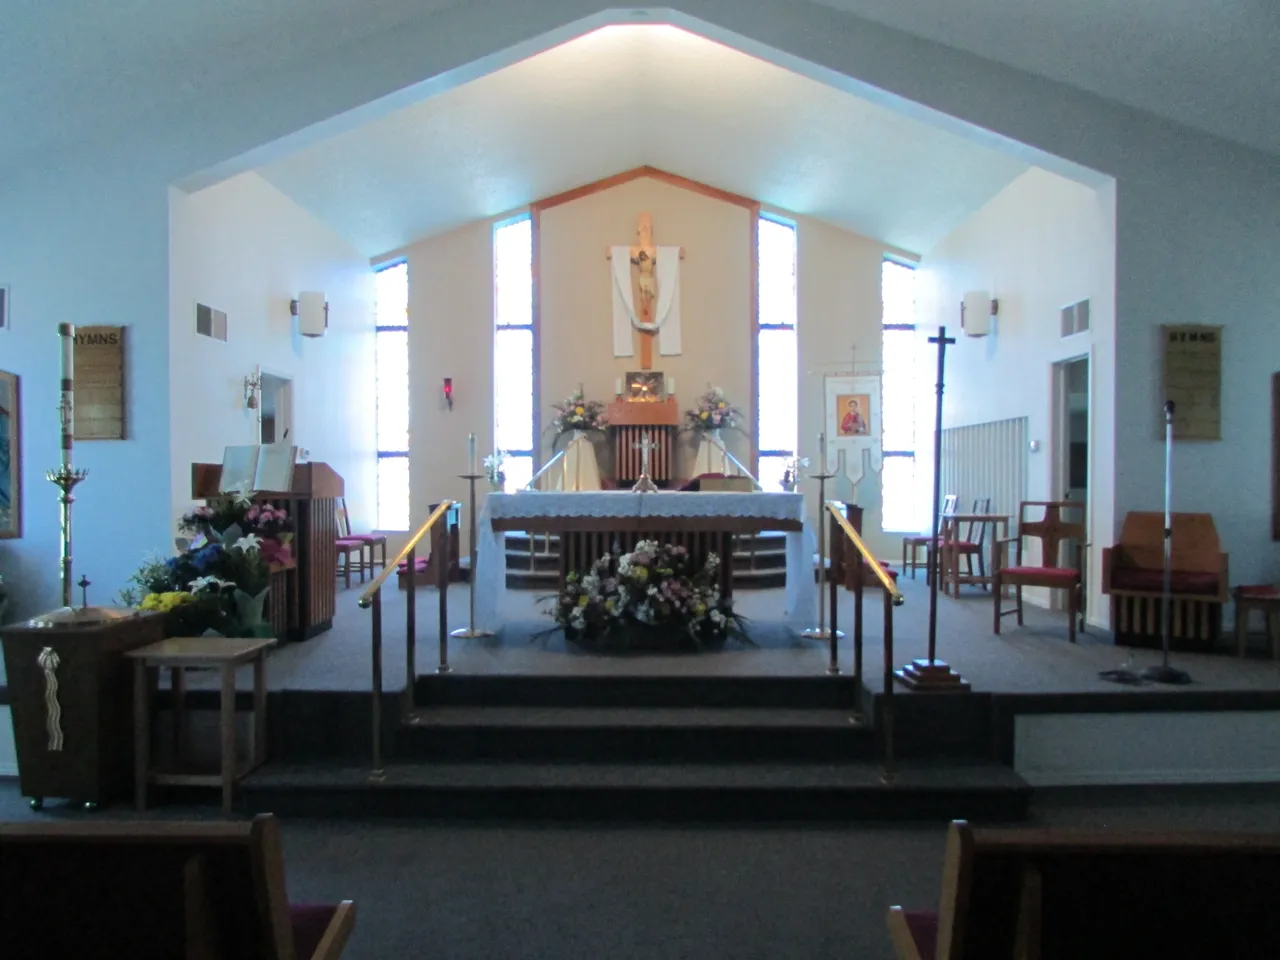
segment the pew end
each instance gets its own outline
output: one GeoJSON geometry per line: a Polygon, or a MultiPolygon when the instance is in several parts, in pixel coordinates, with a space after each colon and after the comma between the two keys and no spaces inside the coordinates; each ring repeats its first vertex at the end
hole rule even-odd
{"type": "Polygon", "coordinates": [[[287,898],[279,824],[273,815],[259,815],[249,822],[89,822],[0,824],[0,926],[10,944],[29,946],[33,956],[116,956],[139,960],[333,960],[340,956],[355,926],[355,904],[348,899],[335,904],[291,904],[287,898]]]}

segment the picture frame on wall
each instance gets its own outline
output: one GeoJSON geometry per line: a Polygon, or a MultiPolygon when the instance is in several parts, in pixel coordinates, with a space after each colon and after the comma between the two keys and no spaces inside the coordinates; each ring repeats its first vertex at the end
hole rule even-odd
{"type": "Polygon", "coordinates": [[[839,461],[839,451],[846,451],[845,460],[848,468],[857,472],[864,462],[873,469],[879,469],[882,440],[881,384],[878,376],[837,374],[824,377],[824,429],[828,440],[827,445],[829,462],[824,467],[834,469],[839,461]]]}
{"type": "Polygon", "coordinates": [[[0,333],[7,332],[10,328],[10,288],[6,285],[0,284],[0,333]]]}
{"type": "Polygon", "coordinates": [[[20,379],[16,374],[0,371],[0,539],[16,539],[22,536],[20,379]]]}

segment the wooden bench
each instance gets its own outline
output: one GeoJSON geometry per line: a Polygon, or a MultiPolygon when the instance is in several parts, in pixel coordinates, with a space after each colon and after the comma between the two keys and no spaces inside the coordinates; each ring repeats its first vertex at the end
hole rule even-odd
{"type": "Polygon", "coordinates": [[[287,899],[279,824],[272,815],[260,815],[251,822],[85,822],[0,824],[0,924],[9,957],[118,957],[136,960],[322,960],[339,957],[355,924],[354,902],[320,905],[291,904],[287,899]]]}
{"type": "MultiPolygon", "coordinates": [[[[1171,649],[1205,651],[1217,645],[1221,632],[1223,606],[1229,601],[1228,556],[1220,550],[1220,543],[1211,514],[1177,513],[1172,514],[1171,571],[1171,649]]],[[[1111,626],[1117,644],[1160,648],[1163,639],[1162,610],[1164,562],[1164,514],[1159,512],[1131,512],[1126,516],[1117,544],[1102,551],[1102,592],[1111,596],[1111,626]]]]}
{"type": "Polygon", "coordinates": [[[1260,835],[1031,829],[971,829],[964,821],[951,824],[944,860],[941,903],[937,912],[889,907],[888,922],[894,948],[900,960],[1050,960],[1120,958],[1255,958],[1280,956],[1280,912],[1274,903],[1280,884],[1280,835],[1260,835]]]}

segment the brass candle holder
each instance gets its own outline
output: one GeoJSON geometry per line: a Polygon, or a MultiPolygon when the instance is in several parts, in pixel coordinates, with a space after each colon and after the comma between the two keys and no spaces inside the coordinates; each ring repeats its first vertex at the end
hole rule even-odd
{"type": "Polygon", "coordinates": [[[61,492],[60,500],[61,510],[61,559],[62,603],[63,607],[72,607],[73,594],[72,513],[72,505],[75,499],[71,491],[87,477],[87,470],[73,468],[68,462],[55,471],[47,471],[46,478],[57,486],[61,492]]]}

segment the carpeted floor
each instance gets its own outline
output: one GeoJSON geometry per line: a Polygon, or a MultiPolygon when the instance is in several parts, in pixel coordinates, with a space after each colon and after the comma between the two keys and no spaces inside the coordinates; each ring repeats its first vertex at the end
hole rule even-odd
{"type": "MultiPolygon", "coordinates": [[[[807,676],[824,674],[828,655],[827,643],[800,639],[781,625],[784,590],[740,591],[736,606],[750,619],[755,648],[732,643],[725,650],[694,655],[618,657],[585,653],[565,643],[560,633],[541,637],[551,622],[541,615],[536,593],[509,591],[504,630],[495,638],[450,641],[449,661],[456,673],[609,675],[613,674],[807,676]]],[[[991,596],[971,589],[960,599],[939,597],[938,656],[955,666],[978,692],[1025,693],[1134,692],[1099,679],[1097,673],[1132,663],[1137,669],[1159,660],[1156,651],[1116,649],[1107,633],[1092,630],[1069,645],[1065,613],[1027,606],[1025,627],[1006,617],[1000,637],[993,634],[991,596]]],[[[283,647],[271,656],[268,681],[273,689],[314,690],[368,690],[370,682],[370,612],[358,608],[359,586],[339,593],[334,629],[309,641],[283,647]]],[[[1280,690],[1280,662],[1220,655],[1177,655],[1176,663],[1190,671],[1200,690],[1280,690]]],[[[906,603],[895,610],[895,665],[926,655],[929,594],[923,580],[903,582],[906,603]]],[[[386,588],[383,607],[384,689],[399,689],[404,682],[405,593],[386,588]]],[[[437,593],[423,589],[418,598],[416,660],[419,673],[432,672],[438,660],[437,593]]],[[[883,608],[880,591],[866,591],[864,671],[871,685],[878,688],[883,662],[883,608]]],[[[450,628],[466,626],[468,586],[456,585],[449,590],[450,628]]],[[[852,632],[852,595],[842,591],[838,624],[847,632],[852,632]]],[[[842,670],[852,671],[852,637],[846,637],[838,648],[842,670]]],[[[1150,685],[1142,688],[1157,696],[1173,688],[1150,685]]],[[[251,672],[243,670],[240,688],[250,688],[251,672]]]]}
{"type": "MultiPolygon", "coordinates": [[[[941,826],[909,827],[570,827],[286,822],[285,851],[290,895],[295,900],[355,899],[359,909],[347,958],[428,957],[434,960],[632,958],[867,960],[892,957],[884,922],[885,907],[894,903],[932,907],[937,899],[944,830],[941,826]]],[[[1280,788],[1235,788],[1037,794],[1035,821],[1051,825],[1280,831],[1280,788]]],[[[0,783],[0,820],[32,818],[12,781],[0,783]]],[[[165,810],[165,818],[211,815],[206,807],[195,811],[165,810]]],[[[23,958],[16,945],[5,944],[5,957],[23,958]]],[[[84,817],[54,808],[46,816],[84,817]]],[[[97,816],[133,816],[126,810],[97,816]]]]}

